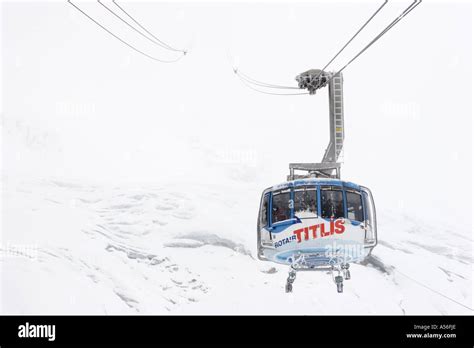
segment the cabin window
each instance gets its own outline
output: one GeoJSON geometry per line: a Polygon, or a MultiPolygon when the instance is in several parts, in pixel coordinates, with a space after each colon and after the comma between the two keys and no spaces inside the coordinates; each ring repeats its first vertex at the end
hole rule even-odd
{"type": "Polygon", "coordinates": [[[360,192],[362,192],[363,200],[365,208],[365,214],[364,218],[369,221],[369,225],[370,223],[370,216],[371,204],[370,204],[367,192],[363,191],[360,192]]]}
{"type": "Polygon", "coordinates": [[[374,209],[372,197],[369,192],[367,188],[362,188],[362,191],[365,209],[365,217],[364,217],[369,226],[373,226],[376,228],[375,223],[376,225],[375,218],[375,209],[374,209]]]}
{"type": "Polygon", "coordinates": [[[362,202],[362,198],[360,194],[352,191],[346,191],[347,216],[348,219],[357,221],[361,222],[364,221],[364,215],[362,202]]]}
{"type": "Polygon", "coordinates": [[[272,223],[274,223],[290,219],[291,217],[291,209],[293,204],[290,193],[290,189],[285,189],[287,190],[282,190],[273,192],[272,199],[272,223]]]}
{"type": "Polygon", "coordinates": [[[345,216],[344,211],[343,192],[341,188],[336,186],[321,186],[321,214],[323,218],[331,218],[336,219],[345,216]]]}
{"type": "Polygon", "coordinates": [[[301,219],[309,218],[313,218],[317,217],[317,193],[315,187],[308,187],[298,187],[294,189],[294,215],[301,219]]]}
{"type": "Polygon", "coordinates": [[[269,198],[269,194],[266,194],[263,199],[263,201],[260,214],[260,222],[262,227],[268,226],[268,212],[269,198]]]}

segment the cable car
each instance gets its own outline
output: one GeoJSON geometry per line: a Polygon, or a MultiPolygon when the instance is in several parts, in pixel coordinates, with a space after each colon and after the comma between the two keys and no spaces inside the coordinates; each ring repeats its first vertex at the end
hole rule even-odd
{"type": "Polygon", "coordinates": [[[321,163],[289,163],[290,173],[286,182],[266,189],[262,195],[258,217],[257,230],[258,259],[291,265],[285,288],[286,292],[290,292],[298,270],[329,270],[339,292],[343,292],[343,280],[350,280],[349,263],[361,261],[369,255],[377,243],[377,232],[375,206],[371,191],[366,187],[340,179],[341,164],[340,160],[344,139],[343,84],[342,72],[332,73],[317,69],[313,69],[296,76],[299,88],[308,90],[309,94],[315,94],[318,89],[328,86],[330,139],[321,163]],[[305,175],[298,175],[294,171],[304,171],[305,175]]]}
{"type": "Polygon", "coordinates": [[[349,264],[367,258],[377,244],[377,227],[374,201],[370,190],[366,187],[342,180],[340,171],[341,167],[340,157],[343,148],[344,136],[343,82],[342,71],[409,13],[420,4],[422,0],[414,0],[407,8],[341,68],[335,72],[326,72],[325,70],[381,10],[388,3],[385,1],[322,69],[311,69],[296,76],[299,87],[270,84],[257,80],[234,69],[236,73],[245,85],[258,92],[273,95],[314,95],[321,88],[328,86],[330,139],[321,163],[290,163],[290,173],[286,182],[266,189],[262,194],[257,223],[257,249],[258,259],[291,265],[285,289],[290,293],[298,270],[330,270],[338,292],[343,292],[343,279],[350,279],[349,264]],[[295,175],[295,170],[305,171],[307,175],[295,175]],[[295,89],[308,90],[304,93],[289,91],[295,89]],[[266,89],[279,89],[281,92],[271,92],[266,89]]]}
{"type": "Polygon", "coordinates": [[[343,279],[350,280],[349,263],[361,261],[369,255],[377,243],[377,232],[375,206],[371,191],[367,188],[350,182],[328,178],[308,178],[289,181],[266,189],[262,194],[258,219],[258,259],[291,265],[285,291],[290,292],[298,270],[330,270],[339,292],[343,292],[343,279]]]}

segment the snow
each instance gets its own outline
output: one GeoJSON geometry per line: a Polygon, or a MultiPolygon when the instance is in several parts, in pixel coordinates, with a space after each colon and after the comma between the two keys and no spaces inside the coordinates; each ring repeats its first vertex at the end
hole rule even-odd
{"type": "MultiPolygon", "coordinates": [[[[340,295],[327,273],[299,272],[291,295],[283,291],[289,267],[256,259],[256,225],[261,192],[286,178],[289,163],[318,161],[327,145],[327,99],[325,92],[300,99],[274,98],[247,91],[236,79],[223,53],[229,40],[246,68],[265,81],[291,80],[304,69],[322,67],[330,54],[374,7],[373,3],[349,5],[272,3],[195,6],[166,3],[132,4],[144,22],[167,28],[185,28],[169,32],[171,42],[185,42],[191,29],[198,36],[194,48],[178,65],[157,65],[114,42],[63,2],[37,4],[8,2],[2,5],[2,81],[3,89],[1,173],[0,314],[472,314],[473,302],[473,273],[472,198],[468,192],[472,187],[471,110],[470,100],[471,44],[451,37],[464,38],[472,20],[463,5],[426,4],[401,26],[345,75],[346,144],[342,179],[369,187],[375,196],[379,243],[366,263],[351,265],[351,276],[340,295]],[[308,36],[300,33],[314,33],[314,13],[324,13],[317,25],[335,29],[328,35],[314,37],[318,45],[307,45],[308,36]],[[440,88],[434,71],[443,65],[456,88],[440,88]],[[385,66],[382,73],[369,74],[376,63],[397,56],[397,63],[385,66]],[[440,163],[456,172],[440,171],[440,163]],[[345,26],[333,26],[335,17],[345,26]],[[405,75],[417,76],[406,84],[405,75]]],[[[92,1],[83,5],[95,15],[102,14],[92,1]]],[[[120,28],[107,21],[119,34],[120,28]]]]}
{"type": "Polygon", "coordinates": [[[472,258],[469,231],[407,217],[379,208],[379,243],[366,265],[353,264],[351,268],[352,279],[345,282],[345,293],[338,294],[328,273],[299,272],[292,295],[283,292],[288,267],[256,260],[256,211],[243,208],[241,217],[230,207],[243,206],[257,188],[247,184],[235,184],[226,188],[196,183],[187,185],[185,190],[179,192],[180,185],[108,185],[98,186],[49,180],[28,181],[4,179],[3,238],[11,246],[1,250],[2,288],[2,312],[12,314],[128,313],[217,314],[469,314],[469,310],[419,285],[405,275],[467,306],[472,304],[472,258]],[[30,249],[23,254],[13,252],[13,245],[29,245],[30,249]]]}

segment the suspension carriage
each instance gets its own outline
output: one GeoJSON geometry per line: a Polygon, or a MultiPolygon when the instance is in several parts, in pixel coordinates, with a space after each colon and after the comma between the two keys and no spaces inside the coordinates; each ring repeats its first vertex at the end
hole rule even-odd
{"type": "Polygon", "coordinates": [[[371,191],[367,188],[341,179],[341,156],[344,140],[343,82],[342,71],[421,3],[421,0],[415,0],[397,17],[340,69],[335,72],[324,71],[381,10],[389,2],[385,0],[362,26],[323,68],[309,70],[295,77],[299,87],[270,84],[255,79],[235,69],[234,71],[244,84],[257,92],[274,95],[314,95],[321,88],[328,87],[330,139],[321,163],[293,163],[289,164],[290,172],[286,182],[266,189],[262,194],[257,223],[257,253],[260,260],[290,265],[285,291],[290,292],[298,271],[314,271],[321,270],[330,271],[338,292],[343,292],[343,279],[350,280],[349,263],[359,262],[368,257],[377,243],[377,229],[375,207],[371,191]],[[297,175],[295,171],[304,171],[303,175],[297,175]],[[267,89],[280,90],[272,93],[267,89]]]}
{"type": "Polygon", "coordinates": [[[343,290],[343,277],[350,280],[349,263],[361,261],[368,256],[377,243],[377,235],[375,207],[371,192],[368,188],[349,182],[327,178],[309,178],[289,181],[266,189],[262,194],[258,219],[257,235],[258,255],[259,260],[269,261],[291,265],[286,287],[287,292],[291,291],[298,270],[331,271],[339,292],[343,290]]]}
{"type": "Polygon", "coordinates": [[[377,244],[377,232],[375,206],[371,191],[366,187],[340,179],[341,167],[340,160],[344,139],[343,78],[340,72],[332,73],[317,69],[312,69],[297,76],[298,88],[308,90],[309,94],[315,94],[318,89],[328,86],[330,139],[321,163],[293,163],[289,164],[290,172],[286,182],[266,189],[262,195],[257,226],[257,246],[259,259],[290,265],[285,291],[290,292],[298,271],[330,271],[338,292],[343,292],[343,280],[350,280],[350,263],[363,261],[377,244]]]}

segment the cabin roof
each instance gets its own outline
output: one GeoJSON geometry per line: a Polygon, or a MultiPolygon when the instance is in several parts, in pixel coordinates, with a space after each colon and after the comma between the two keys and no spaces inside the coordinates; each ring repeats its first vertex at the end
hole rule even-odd
{"type": "Polygon", "coordinates": [[[360,186],[356,184],[351,182],[338,179],[328,178],[306,178],[304,179],[297,179],[281,183],[268,188],[263,192],[273,191],[275,190],[308,185],[329,185],[342,186],[355,189],[360,189],[360,186]]]}

